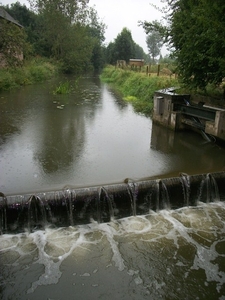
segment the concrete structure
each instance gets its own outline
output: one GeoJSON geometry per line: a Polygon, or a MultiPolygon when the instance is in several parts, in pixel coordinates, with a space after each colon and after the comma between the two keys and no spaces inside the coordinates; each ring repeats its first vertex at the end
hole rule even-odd
{"type": "Polygon", "coordinates": [[[154,104],[153,121],[175,131],[178,130],[183,130],[188,128],[200,132],[206,139],[211,140],[212,136],[221,140],[225,140],[225,110],[220,109],[213,107],[205,106],[201,101],[198,105],[190,103],[190,95],[180,95],[175,93],[176,88],[168,88],[170,89],[160,90],[155,92],[154,97],[154,104]]]}
{"type": "Polygon", "coordinates": [[[139,181],[130,181],[118,184],[92,187],[87,187],[76,189],[70,189],[58,191],[43,192],[36,194],[6,196],[0,192],[0,235],[6,233],[18,233],[27,230],[31,231],[45,228],[45,226],[63,227],[83,224],[87,224],[94,220],[100,223],[131,216],[142,215],[149,214],[151,210],[156,211],[167,208],[174,209],[186,206],[197,206],[199,201],[206,202],[225,201],[225,186],[224,184],[225,172],[213,173],[194,175],[189,175],[182,173],[177,177],[139,181]]]}

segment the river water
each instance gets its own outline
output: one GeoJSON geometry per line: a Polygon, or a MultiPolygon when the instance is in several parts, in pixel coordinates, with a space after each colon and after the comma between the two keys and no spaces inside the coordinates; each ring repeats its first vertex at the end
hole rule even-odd
{"type": "Polygon", "coordinates": [[[81,78],[78,85],[70,95],[52,95],[57,83],[49,82],[39,85],[27,86],[19,90],[4,93],[0,94],[0,110],[1,114],[0,127],[0,191],[6,195],[60,189],[67,187],[72,187],[108,184],[118,182],[123,182],[126,178],[139,179],[145,177],[168,175],[176,175],[180,172],[191,174],[219,171],[225,168],[225,149],[220,148],[214,144],[207,144],[200,135],[186,132],[177,134],[152,124],[151,119],[135,113],[131,105],[125,103],[96,78],[81,78]]]}
{"type": "MultiPolygon", "coordinates": [[[[47,228],[43,231],[28,232],[12,235],[7,234],[0,236],[0,298],[4,300],[45,299],[181,299],[225,299],[225,206],[223,201],[209,204],[200,203],[198,207],[174,210],[151,211],[147,215],[116,220],[103,224],[93,223],[66,228],[47,228]]],[[[0,95],[0,191],[7,195],[93,185],[101,185],[123,181],[127,178],[138,179],[149,177],[161,177],[177,175],[181,172],[192,174],[225,170],[225,150],[215,144],[206,143],[198,134],[185,132],[176,134],[153,124],[150,119],[134,112],[132,106],[123,102],[120,98],[96,77],[80,78],[79,84],[70,95],[52,95],[56,82],[50,82],[40,85],[29,86],[0,95]]]]}

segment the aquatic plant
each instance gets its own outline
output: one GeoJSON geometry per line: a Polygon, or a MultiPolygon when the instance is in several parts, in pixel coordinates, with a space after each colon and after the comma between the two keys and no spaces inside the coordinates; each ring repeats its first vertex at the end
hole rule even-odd
{"type": "Polygon", "coordinates": [[[73,81],[72,85],[70,81],[60,82],[58,86],[57,86],[53,92],[54,95],[59,94],[68,94],[72,92],[72,90],[76,89],[77,88],[79,83],[80,78],[79,76],[73,81]]]}
{"type": "Polygon", "coordinates": [[[69,81],[64,81],[66,82],[61,82],[60,81],[59,86],[57,86],[53,92],[53,94],[69,94],[71,92],[72,88],[69,81]]]}

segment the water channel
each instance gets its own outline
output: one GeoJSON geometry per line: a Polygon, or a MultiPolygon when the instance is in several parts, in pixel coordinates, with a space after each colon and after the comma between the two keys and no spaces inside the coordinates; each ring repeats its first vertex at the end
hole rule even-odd
{"type": "MultiPolygon", "coordinates": [[[[154,299],[225,299],[225,204],[220,202],[202,204],[194,208],[187,207],[175,210],[150,211],[149,215],[126,218],[103,224],[93,222],[89,224],[57,229],[51,228],[18,234],[5,234],[0,237],[0,299],[31,299],[154,299]]],[[[83,77],[70,95],[52,95],[57,82],[51,81],[0,94],[0,191],[6,195],[30,193],[80,187],[118,183],[130,178],[136,180],[147,178],[171,177],[180,173],[196,174],[220,171],[225,169],[225,149],[215,144],[207,143],[197,134],[188,132],[174,133],[151,123],[151,119],[137,113],[97,77],[83,77]]]]}

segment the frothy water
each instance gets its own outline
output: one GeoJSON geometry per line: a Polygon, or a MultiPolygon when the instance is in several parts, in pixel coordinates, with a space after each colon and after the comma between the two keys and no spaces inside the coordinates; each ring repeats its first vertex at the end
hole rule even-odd
{"type": "Polygon", "coordinates": [[[225,202],[214,202],[190,208],[186,207],[175,210],[164,210],[157,212],[151,211],[149,215],[131,217],[100,224],[94,221],[90,224],[56,229],[48,228],[31,233],[27,232],[15,235],[7,234],[0,236],[0,261],[1,265],[0,282],[0,295],[2,300],[15,299],[55,299],[157,299],[224,299],[225,291],[225,202]]]}

